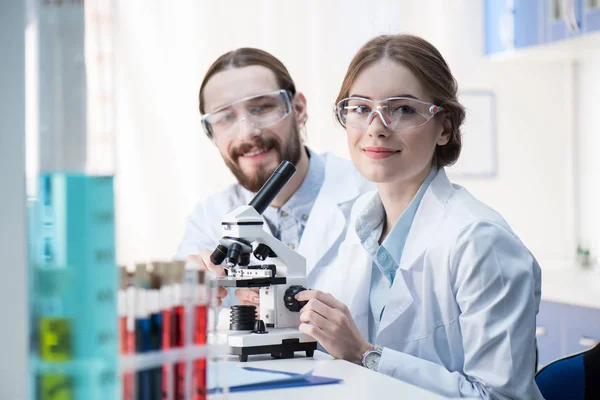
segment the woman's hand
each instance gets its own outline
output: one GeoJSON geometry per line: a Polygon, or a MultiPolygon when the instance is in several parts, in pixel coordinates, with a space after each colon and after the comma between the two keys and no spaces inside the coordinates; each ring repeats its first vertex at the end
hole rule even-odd
{"type": "Polygon", "coordinates": [[[374,347],[360,333],[346,305],[336,299],[330,294],[315,290],[305,290],[296,295],[296,300],[309,302],[300,310],[300,319],[302,323],[299,328],[300,331],[309,335],[316,339],[331,356],[349,361],[357,364],[361,364],[362,353],[374,347]]]}

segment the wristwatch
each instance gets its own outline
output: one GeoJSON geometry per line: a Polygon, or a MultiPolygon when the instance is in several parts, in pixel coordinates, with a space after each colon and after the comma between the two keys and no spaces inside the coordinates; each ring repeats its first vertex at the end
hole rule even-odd
{"type": "Polygon", "coordinates": [[[362,354],[362,361],[361,359],[362,366],[372,370],[377,371],[382,354],[383,348],[376,346],[372,349],[368,350],[362,354]]]}

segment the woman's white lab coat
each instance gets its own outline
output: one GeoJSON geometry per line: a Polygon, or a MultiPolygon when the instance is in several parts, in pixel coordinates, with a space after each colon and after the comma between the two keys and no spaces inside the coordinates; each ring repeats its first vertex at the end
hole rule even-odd
{"type": "MultiPolygon", "coordinates": [[[[424,195],[414,219],[377,333],[376,344],[384,348],[379,367],[380,372],[449,397],[475,397],[499,399],[542,399],[534,381],[535,345],[535,321],[541,294],[541,277],[538,263],[500,215],[476,199],[463,188],[451,183],[441,168],[424,195]]],[[[369,301],[370,280],[373,263],[362,246],[353,227],[356,216],[376,192],[361,196],[354,206],[346,239],[340,247],[339,257],[334,267],[329,269],[325,289],[347,305],[362,334],[368,339],[369,301]]]]}

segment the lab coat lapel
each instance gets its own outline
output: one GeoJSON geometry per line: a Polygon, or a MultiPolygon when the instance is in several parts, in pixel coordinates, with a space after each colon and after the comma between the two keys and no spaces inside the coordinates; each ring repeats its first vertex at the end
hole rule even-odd
{"type": "Polygon", "coordinates": [[[348,184],[348,177],[341,176],[346,169],[341,166],[339,158],[327,158],[324,182],[313,206],[302,237],[298,252],[306,258],[307,268],[306,272],[307,278],[315,266],[339,238],[343,231],[346,223],[344,215],[338,205],[357,197],[359,193],[356,185],[348,184]]]}
{"type": "Polygon", "coordinates": [[[357,326],[364,337],[368,337],[368,325],[370,308],[369,303],[370,284],[372,269],[372,261],[368,254],[360,243],[357,237],[351,243],[345,242],[340,248],[340,255],[334,267],[336,281],[332,287],[331,294],[347,306],[357,326]]]}
{"type": "Polygon", "coordinates": [[[422,261],[422,257],[429,245],[432,233],[436,231],[444,215],[444,208],[452,189],[452,185],[448,179],[444,169],[440,169],[425,193],[422,199],[412,224],[405,245],[399,267],[389,294],[389,298],[379,328],[379,334],[403,314],[414,301],[412,283],[412,279],[407,279],[411,273],[411,269],[417,264],[422,261]]]}

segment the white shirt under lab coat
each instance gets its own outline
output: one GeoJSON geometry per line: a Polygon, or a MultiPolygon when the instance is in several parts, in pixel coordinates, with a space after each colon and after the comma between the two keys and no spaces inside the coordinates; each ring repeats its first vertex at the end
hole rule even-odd
{"type": "MultiPolygon", "coordinates": [[[[329,153],[319,155],[325,163],[325,178],[306,223],[297,251],[306,258],[307,285],[311,288],[319,288],[319,278],[325,266],[330,265],[337,255],[338,248],[345,236],[353,203],[362,194],[374,188],[373,184],[364,180],[356,170],[350,160],[344,159],[329,153]]],[[[222,236],[221,218],[237,207],[250,203],[253,195],[236,183],[226,189],[199,202],[188,220],[184,237],[174,258],[181,259],[206,249],[214,250],[222,236]]],[[[268,225],[265,221],[264,230],[271,232],[268,225]]],[[[253,258],[253,262],[258,262],[253,258]]]]}
{"type": "MultiPolygon", "coordinates": [[[[541,295],[541,272],[536,260],[498,213],[476,199],[463,188],[451,184],[442,168],[428,188],[416,213],[377,333],[376,344],[384,348],[379,367],[380,372],[449,397],[479,397],[485,399],[542,399],[534,380],[535,346],[535,322],[541,295]]],[[[336,263],[328,269],[324,289],[346,304],[364,337],[368,339],[369,291],[373,261],[362,246],[354,227],[356,218],[376,193],[369,193],[356,201],[346,239],[341,245],[336,263]]]]}

